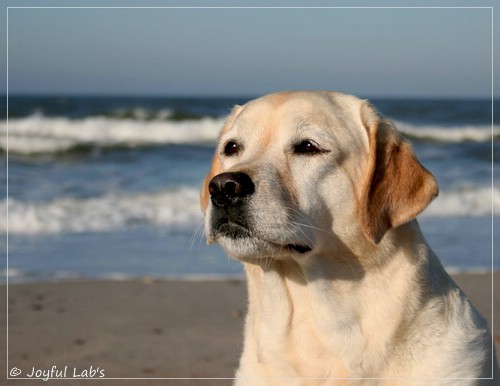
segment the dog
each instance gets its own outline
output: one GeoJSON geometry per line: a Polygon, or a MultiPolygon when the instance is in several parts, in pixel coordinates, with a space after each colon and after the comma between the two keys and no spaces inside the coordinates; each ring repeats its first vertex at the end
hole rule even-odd
{"type": "Polygon", "coordinates": [[[410,144],[401,138],[393,124],[379,114],[369,102],[346,94],[323,91],[276,92],[233,108],[219,137],[211,168],[203,184],[201,206],[205,216],[205,231],[208,243],[219,243],[228,255],[242,262],[246,271],[249,302],[245,325],[244,346],[235,380],[236,385],[471,385],[493,384],[492,373],[496,368],[491,338],[486,323],[447,273],[422,236],[416,218],[439,193],[434,176],[420,164],[410,144]]]}

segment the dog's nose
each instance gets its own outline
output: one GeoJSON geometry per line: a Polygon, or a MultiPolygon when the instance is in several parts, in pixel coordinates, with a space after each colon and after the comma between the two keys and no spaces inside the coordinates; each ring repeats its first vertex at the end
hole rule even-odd
{"type": "Polygon", "coordinates": [[[252,194],[255,190],[255,186],[249,176],[244,173],[223,173],[213,177],[208,186],[212,202],[215,206],[222,207],[226,207],[237,204],[244,197],[252,194]]]}

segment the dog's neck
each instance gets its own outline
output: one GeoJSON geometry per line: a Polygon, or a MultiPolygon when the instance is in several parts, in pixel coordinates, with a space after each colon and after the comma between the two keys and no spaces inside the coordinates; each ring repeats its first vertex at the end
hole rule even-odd
{"type": "MultiPolygon", "coordinates": [[[[299,358],[308,357],[309,364],[315,357],[327,367],[332,366],[352,377],[354,370],[358,375],[374,372],[389,359],[384,347],[398,334],[404,334],[405,325],[413,319],[421,306],[418,295],[430,283],[421,283],[422,270],[443,269],[425,242],[416,224],[410,224],[413,230],[411,239],[406,238],[398,245],[392,244],[388,237],[386,246],[379,246],[379,256],[327,256],[319,254],[311,254],[295,260],[262,260],[257,263],[245,263],[245,269],[248,277],[249,307],[244,355],[257,355],[260,362],[283,360],[291,366],[303,362],[299,358]],[[408,250],[417,251],[417,255],[408,258],[408,250]],[[304,341],[305,337],[316,337],[316,341],[304,341]],[[366,270],[366,264],[375,265],[366,270]],[[411,282],[408,277],[415,278],[411,282]]],[[[396,234],[393,240],[402,240],[396,234]]]]}

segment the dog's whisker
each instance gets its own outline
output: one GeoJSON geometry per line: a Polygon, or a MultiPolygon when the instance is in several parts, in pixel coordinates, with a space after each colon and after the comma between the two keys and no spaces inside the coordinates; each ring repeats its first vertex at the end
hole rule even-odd
{"type": "Polygon", "coordinates": [[[297,214],[300,218],[304,218],[305,219],[306,217],[302,212],[294,208],[288,206],[284,206],[286,210],[292,213],[287,213],[287,219],[289,223],[301,226],[301,227],[313,229],[322,232],[329,234],[333,234],[334,233],[330,230],[324,229],[317,227],[314,226],[310,224],[300,223],[302,222],[297,221],[297,219],[293,218],[291,214],[293,213],[297,214]]]}
{"type": "Polygon", "coordinates": [[[193,249],[195,246],[197,242],[199,247],[199,244],[200,246],[204,235],[203,230],[204,222],[202,221],[198,223],[198,224],[193,232],[193,233],[190,240],[190,249],[193,249]]]}
{"type": "Polygon", "coordinates": [[[314,244],[314,241],[311,236],[306,233],[299,224],[291,223],[291,227],[290,228],[298,231],[304,237],[305,241],[307,241],[310,246],[314,244]]]}
{"type": "Polygon", "coordinates": [[[330,230],[325,229],[314,226],[310,224],[306,224],[295,220],[293,219],[289,219],[289,222],[292,224],[298,225],[305,228],[309,228],[311,229],[318,230],[318,231],[330,234],[332,234],[334,233],[330,230]]]}
{"type": "Polygon", "coordinates": [[[313,243],[313,239],[312,236],[307,233],[303,228],[315,229],[316,230],[321,230],[321,229],[310,226],[308,226],[305,224],[300,223],[296,222],[291,222],[290,224],[293,228],[294,229],[298,230],[306,239],[312,243],[313,243]]]}

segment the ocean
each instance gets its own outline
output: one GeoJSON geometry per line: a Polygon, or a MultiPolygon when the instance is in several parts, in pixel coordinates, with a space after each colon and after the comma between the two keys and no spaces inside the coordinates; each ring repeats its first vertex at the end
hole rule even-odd
{"type": "MultiPolygon", "coordinates": [[[[1,164],[0,247],[8,254],[8,268],[1,271],[0,280],[12,282],[105,278],[122,279],[143,277],[202,278],[238,277],[244,275],[241,264],[228,258],[218,246],[207,246],[203,234],[203,220],[198,200],[201,184],[210,164],[217,135],[232,106],[253,98],[229,98],[9,96],[8,101],[8,117],[5,103],[0,109],[0,138],[1,164]]],[[[440,187],[440,195],[418,219],[424,235],[449,271],[486,271],[499,266],[498,253],[492,249],[500,240],[498,229],[500,225],[500,167],[500,126],[492,124],[492,100],[392,99],[369,99],[384,115],[394,121],[403,135],[411,141],[421,162],[436,176],[440,187]]]]}

